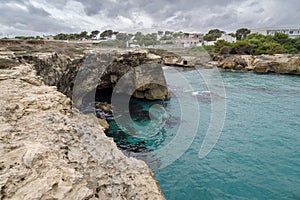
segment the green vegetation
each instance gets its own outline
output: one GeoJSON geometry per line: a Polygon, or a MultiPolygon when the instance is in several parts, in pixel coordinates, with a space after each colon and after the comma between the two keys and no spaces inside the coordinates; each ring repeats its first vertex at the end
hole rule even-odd
{"type": "MultiPolygon", "coordinates": [[[[237,39],[236,42],[232,43],[219,39],[225,32],[218,29],[211,29],[203,38],[205,41],[216,41],[214,46],[206,46],[200,47],[211,53],[230,54],[246,54],[250,55],[271,54],[283,54],[281,53],[296,54],[300,52],[300,38],[291,39],[288,35],[281,33],[277,33],[273,36],[269,35],[267,36],[260,34],[251,34],[250,30],[246,28],[241,28],[232,33],[227,34],[237,39]]],[[[132,47],[149,47],[157,45],[170,45],[179,43],[177,39],[189,37],[189,33],[182,32],[162,31],[160,30],[155,33],[147,33],[137,32],[134,34],[130,34],[121,32],[117,32],[109,29],[102,32],[95,30],[90,32],[84,31],[77,33],[66,34],[62,33],[58,34],[53,37],[56,40],[103,40],[98,44],[93,44],[105,47],[118,47],[125,48],[128,44],[132,47]]],[[[17,36],[16,39],[25,40],[29,44],[38,44],[43,45],[43,38],[39,37],[17,36]]],[[[197,48],[192,49],[189,53],[198,53],[199,49],[197,48]]],[[[208,45],[212,43],[209,42],[208,45]]]]}
{"type": "Polygon", "coordinates": [[[249,29],[245,28],[241,28],[237,30],[235,34],[235,36],[237,40],[241,40],[247,37],[247,34],[248,36],[251,32],[249,29]]]}
{"type": "Polygon", "coordinates": [[[265,36],[261,34],[252,34],[248,35],[248,31],[240,29],[238,30],[236,35],[241,39],[234,43],[225,42],[224,40],[218,40],[215,44],[212,50],[217,53],[224,54],[251,54],[255,55],[268,54],[272,55],[275,54],[280,54],[285,53],[294,54],[299,53],[300,49],[300,38],[293,39],[288,37],[288,35],[281,33],[277,33],[273,36],[265,36]]]}
{"type": "Polygon", "coordinates": [[[112,37],[112,36],[114,32],[111,30],[106,30],[100,34],[100,37],[103,38],[112,37]]]}
{"type": "MultiPolygon", "coordinates": [[[[19,39],[19,40],[33,40],[33,39],[36,39],[35,37],[32,36],[16,36],[15,39],[19,39]]],[[[38,39],[38,38],[37,39],[38,39]]]]}
{"type": "Polygon", "coordinates": [[[140,32],[137,32],[135,35],[135,39],[137,43],[141,46],[145,45],[146,46],[155,45],[159,45],[160,43],[157,39],[157,33],[153,33],[145,34],[145,35],[140,32]]]}
{"type": "Polygon", "coordinates": [[[225,32],[218,29],[214,29],[210,30],[204,37],[204,40],[207,41],[215,41],[216,39],[221,37],[225,32]]]}
{"type": "Polygon", "coordinates": [[[126,48],[126,41],[116,40],[106,40],[108,41],[103,41],[100,43],[98,44],[102,47],[115,47],[122,48],[126,48]]]}
{"type": "Polygon", "coordinates": [[[100,32],[101,31],[95,30],[93,31],[92,31],[89,35],[87,31],[83,31],[80,33],[74,33],[68,34],[62,33],[58,34],[53,37],[56,40],[76,40],[91,39],[95,39],[100,32]]]}

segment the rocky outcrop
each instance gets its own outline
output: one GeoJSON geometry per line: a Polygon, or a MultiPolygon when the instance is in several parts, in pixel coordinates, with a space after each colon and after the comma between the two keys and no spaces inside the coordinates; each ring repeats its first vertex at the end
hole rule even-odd
{"type": "Polygon", "coordinates": [[[19,61],[25,64],[28,63],[33,65],[38,75],[43,78],[43,82],[47,85],[52,86],[56,86],[59,91],[70,97],[72,96],[72,87],[74,83],[74,80],[78,71],[82,64],[85,58],[83,54],[72,57],[62,54],[58,54],[54,52],[50,53],[41,53],[27,54],[17,57],[19,61]]]}
{"type": "MultiPolygon", "coordinates": [[[[130,72],[134,75],[126,77],[128,79],[122,91],[118,92],[132,95],[137,98],[142,98],[150,100],[161,100],[170,98],[170,94],[168,90],[161,65],[162,63],[162,58],[147,51],[138,50],[140,51],[114,52],[103,52],[101,53],[93,52],[83,55],[83,54],[71,57],[63,54],[51,53],[39,53],[19,56],[18,59],[24,63],[30,63],[35,67],[37,74],[41,76],[47,85],[57,86],[58,90],[71,98],[75,79],[80,80],[80,87],[76,88],[76,94],[87,94],[95,90],[95,89],[114,88],[119,79],[130,72]],[[134,87],[137,92],[132,92],[127,89],[130,87],[134,87]],[[79,75],[84,77],[78,77],[78,72],[83,72],[79,75]]],[[[75,100],[76,105],[80,105],[82,102],[83,96],[82,96],[75,100]]]]}
{"type": "MultiPolygon", "coordinates": [[[[0,98],[0,199],[133,199],[164,199],[151,171],[144,162],[131,158],[125,157],[117,148],[114,142],[105,135],[102,128],[93,116],[80,114],[78,110],[71,107],[71,100],[58,91],[56,87],[44,85],[43,80],[55,84],[60,83],[58,76],[65,76],[71,78],[58,72],[54,65],[48,69],[46,63],[40,62],[45,68],[38,69],[40,75],[48,73],[50,78],[36,76],[36,72],[32,65],[22,65],[5,69],[0,69],[0,88],[1,92],[0,98]]],[[[64,61],[56,55],[41,59],[49,59],[60,65],[74,62],[70,60],[64,61]]],[[[29,58],[33,60],[38,58],[29,58]]]]}
{"type": "Polygon", "coordinates": [[[258,56],[244,55],[235,55],[224,57],[226,56],[215,56],[214,59],[217,63],[218,67],[223,69],[232,70],[253,71],[259,73],[272,73],[289,74],[300,75],[300,59],[299,55],[279,54],[281,55],[262,55],[258,56]]]}
{"type": "Polygon", "coordinates": [[[129,52],[118,57],[110,63],[104,71],[98,84],[98,89],[101,89],[109,87],[114,87],[119,81],[122,77],[122,86],[115,89],[116,93],[124,93],[128,95],[132,95],[137,98],[145,99],[150,100],[160,100],[169,99],[170,95],[164,75],[162,68],[162,58],[149,52],[145,50],[138,50],[140,51],[129,52]]]}
{"type": "Polygon", "coordinates": [[[163,64],[166,65],[170,66],[187,67],[195,67],[195,65],[182,57],[181,56],[169,51],[161,49],[152,49],[148,51],[154,54],[160,57],[161,57],[162,61],[163,64]]]}

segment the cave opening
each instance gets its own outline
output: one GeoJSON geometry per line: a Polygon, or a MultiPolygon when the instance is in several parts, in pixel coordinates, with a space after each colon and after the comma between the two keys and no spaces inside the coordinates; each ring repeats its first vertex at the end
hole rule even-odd
{"type": "Polygon", "coordinates": [[[102,89],[98,88],[96,89],[95,100],[95,102],[105,102],[109,104],[111,103],[111,99],[113,91],[113,88],[111,87],[107,88],[100,88],[102,89]]]}

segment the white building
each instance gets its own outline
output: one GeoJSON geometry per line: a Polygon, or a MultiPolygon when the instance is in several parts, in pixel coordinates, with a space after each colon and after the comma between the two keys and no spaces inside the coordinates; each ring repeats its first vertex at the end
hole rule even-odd
{"type": "Polygon", "coordinates": [[[43,39],[46,40],[54,40],[54,36],[50,35],[46,36],[47,35],[43,35],[43,39]]]}
{"type": "Polygon", "coordinates": [[[236,38],[231,36],[232,35],[224,34],[219,38],[218,37],[216,41],[204,41],[203,44],[205,46],[214,46],[217,41],[219,40],[223,40],[227,42],[233,43],[236,42],[236,38]]]}
{"type": "Polygon", "coordinates": [[[231,36],[232,35],[224,34],[219,38],[216,40],[223,40],[227,42],[233,43],[236,42],[236,38],[231,36]]]}
{"type": "Polygon", "coordinates": [[[293,38],[300,37],[300,28],[264,28],[260,29],[255,29],[251,30],[251,33],[256,33],[264,35],[275,35],[276,32],[281,33],[288,34],[290,38],[293,38]]]}
{"type": "Polygon", "coordinates": [[[106,38],[108,40],[116,40],[116,34],[112,34],[111,36],[106,38]]]}
{"type": "Polygon", "coordinates": [[[175,44],[176,46],[186,48],[198,46],[202,46],[204,36],[203,34],[199,34],[194,33],[190,34],[182,38],[175,39],[175,44]]]}
{"type": "Polygon", "coordinates": [[[204,41],[203,44],[205,46],[214,46],[216,41],[204,41]]]}

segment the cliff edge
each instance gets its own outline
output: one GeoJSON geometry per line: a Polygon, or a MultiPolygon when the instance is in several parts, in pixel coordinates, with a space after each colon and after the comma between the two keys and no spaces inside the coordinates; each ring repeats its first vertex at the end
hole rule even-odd
{"type": "Polygon", "coordinates": [[[57,90],[55,86],[44,85],[42,78],[36,75],[35,68],[29,64],[6,67],[0,67],[0,155],[0,199],[121,199],[164,199],[151,171],[144,162],[131,158],[125,157],[117,148],[114,142],[104,134],[103,129],[98,123],[97,119],[93,116],[82,114],[71,106],[71,100],[57,90]]]}

